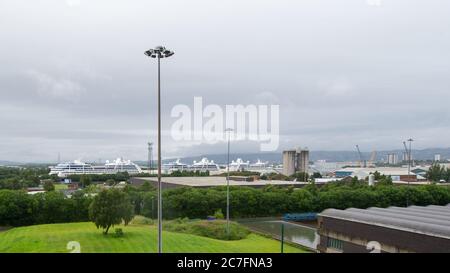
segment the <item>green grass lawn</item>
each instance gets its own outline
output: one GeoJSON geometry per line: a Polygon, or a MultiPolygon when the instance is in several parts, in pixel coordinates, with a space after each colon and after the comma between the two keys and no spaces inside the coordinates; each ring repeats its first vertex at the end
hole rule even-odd
{"type": "Polygon", "coordinates": [[[64,190],[68,189],[68,186],[65,184],[54,184],[55,190],[64,190]]]}
{"type": "MultiPolygon", "coordinates": [[[[157,234],[155,226],[139,225],[120,226],[124,232],[124,237],[113,237],[114,229],[106,236],[92,223],[74,223],[39,225],[15,228],[0,233],[0,253],[17,252],[42,252],[46,253],[71,252],[66,249],[68,241],[78,241],[81,246],[81,252],[85,253],[90,252],[104,253],[111,252],[125,253],[156,252],[157,248],[157,234]]],[[[223,241],[194,235],[170,232],[163,232],[164,252],[188,253],[214,252],[219,253],[279,253],[281,242],[251,233],[246,239],[234,241],[223,241]]],[[[306,251],[285,244],[284,248],[285,252],[298,253],[306,251]]]]}

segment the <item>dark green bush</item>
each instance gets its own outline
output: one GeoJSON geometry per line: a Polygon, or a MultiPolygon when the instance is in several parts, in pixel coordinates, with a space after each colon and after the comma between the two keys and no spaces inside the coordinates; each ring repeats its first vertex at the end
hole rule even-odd
{"type": "Polygon", "coordinates": [[[235,222],[230,222],[230,232],[228,237],[226,226],[226,221],[222,220],[214,220],[210,221],[206,220],[189,220],[186,218],[182,219],[177,219],[170,221],[166,221],[164,224],[164,229],[169,231],[192,234],[216,239],[223,240],[239,240],[247,237],[250,232],[248,229],[239,224],[235,222]]]}
{"type": "Polygon", "coordinates": [[[123,237],[124,234],[122,228],[115,228],[114,236],[117,237],[123,237]]]}

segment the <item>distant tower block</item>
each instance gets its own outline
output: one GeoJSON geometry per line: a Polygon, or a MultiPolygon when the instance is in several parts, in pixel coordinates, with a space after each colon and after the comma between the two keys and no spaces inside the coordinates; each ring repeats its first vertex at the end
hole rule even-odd
{"type": "Polygon", "coordinates": [[[153,144],[152,142],[148,142],[148,169],[151,170],[153,166],[153,144]]]}
{"type": "Polygon", "coordinates": [[[307,149],[298,149],[296,150],[289,150],[283,151],[283,174],[287,176],[289,176],[297,172],[308,172],[309,160],[309,150],[307,149]]]}
{"type": "Polygon", "coordinates": [[[409,161],[408,157],[408,153],[404,152],[403,151],[402,157],[402,161],[407,162],[409,161]]]}
{"type": "Polygon", "coordinates": [[[435,154],[434,159],[434,161],[438,161],[436,162],[441,161],[441,155],[439,154],[435,154]]]}
{"type": "Polygon", "coordinates": [[[393,165],[398,164],[398,155],[393,153],[392,154],[388,154],[387,159],[388,164],[393,165]]]}

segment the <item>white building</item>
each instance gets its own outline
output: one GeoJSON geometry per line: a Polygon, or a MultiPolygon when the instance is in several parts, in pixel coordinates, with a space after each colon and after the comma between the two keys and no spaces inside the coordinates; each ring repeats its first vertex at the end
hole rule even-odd
{"type": "Polygon", "coordinates": [[[335,171],[335,176],[338,178],[342,178],[350,176],[351,177],[357,177],[360,179],[364,179],[368,177],[372,173],[378,172],[382,175],[391,176],[393,181],[420,180],[425,180],[425,178],[418,173],[421,171],[422,167],[418,168],[412,168],[409,173],[407,167],[379,167],[377,168],[345,168],[335,171]]]}

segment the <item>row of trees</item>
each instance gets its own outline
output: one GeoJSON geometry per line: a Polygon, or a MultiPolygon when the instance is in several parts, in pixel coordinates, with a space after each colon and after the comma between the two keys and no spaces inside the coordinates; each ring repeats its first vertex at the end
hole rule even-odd
{"type": "Polygon", "coordinates": [[[31,167],[20,167],[15,168],[7,167],[0,167],[0,189],[9,189],[13,190],[39,186],[41,180],[46,179],[53,180],[56,176],[49,176],[47,168],[31,167]]]}
{"type": "Polygon", "coordinates": [[[308,173],[304,172],[297,172],[289,176],[284,175],[280,173],[270,173],[261,175],[260,178],[262,180],[272,180],[297,181],[301,182],[305,181],[309,181],[312,180],[316,178],[322,178],[321,174],[317,172],[313,173],[314,174],[310,176],[308,173]]]}
{"type": "MultiPolygon", "coordinates": [[[[410,187],[406,186],[398,186],[386,185],[390,179],[386,178],[386,184],[372,187],[360,180],[338,183],[331,183],[320,188],[312,184],[304,188],[299,189],[268,186],[262,189],[258,189],[246,187],[231,187],[231,217],[254,217],[275,216],[291,212],[319,212],[329,208],[345,209],[350,207],[365,208],[374,206],[379,207],[417,205],[444,205],[450,203],[450,187],[431,185],[410,187]]],[[[186,217],[191,218],[203,218],[219,210],[226,211],[226,187],[217,187],[208,189],[196,188],[181,188],[168,190],[163,193],[163,208],[165,217],[170,218],[186,217]]]]}
{"type": "MultiPolygon", "coordinates": [[[[247,187],[231,187],[231,216],[237,218],[275,216],[295,212],[319,212],[329,208],[345,209],[351,207],[357,208],[418,205],[445,205],[450,203],[450,187],[435,185],[413,186],[397,186],[389,185],[388,178],[382,178],[388,181],[370,188],[364,181],[356,179],[333,183],[318,187],[312,183],[304,188],[298,189],[269,186],[259,189],[247,187]]],[[[112,215],[119,215],[115,219],[129,220],[130,214],[142,215],[152,218],[156,218],[156,192],[150,185],[146,184],[138,188],[128,186],[123,189],[117,189],[97,192],[92,194],[93,187],[89,187],[76,193],[70,199],[57,192],[51,192],[33,195],[29,195],[22,191],[0,190],[0,225],[8,225],[15,226],[48,223],[83,221],[93,220],[100,228],[109,229],[105,222],[112,215]],[[116,192],[110,196],[104,192],[116,192]],[[104,201],[92,201],[102,197],[104,201]]],[[[166,189],[163,193],[163,210],[165,219],[184,218],[204,218],[218,211],[226,211],[226,187],[202,188],[187,188],[166,189]]]]}
{"type": "Polygon", "coordinates": [[[61,193],[55,191],[30,195],[24,191],[18,190],[0,190],[0,226],[18,226],[38,224],[72,222],[89,221],[88,209],[92,199],[81,192],[75,193],[71,198],[67,198],[61,193]]]}
{"type": "Polygon", "coordinates": [[[22,190],[0,190],[0,226],[19,226],[39,224],[73,222],[79,222],[92,220],[102,226],[105,219],[111,219],[116,221],[114,217],[119,212],[119,216],[128,219],[125,215],[141,214],[150,217],[154,217],[156,210],[156,193],[153,188],[148,183],[138,188],[128,186],[123,189],[100,190],[95,184],[74,193],[70,198],[63,195],[63,193],[56,191],[50,191],[33,195],[27,194],[27,192],[22,190]],[[131,210],[130,214],[126,214],[129,208],[131,210]],[[103,216],[99,215],[101,211],[103,216]]]}

